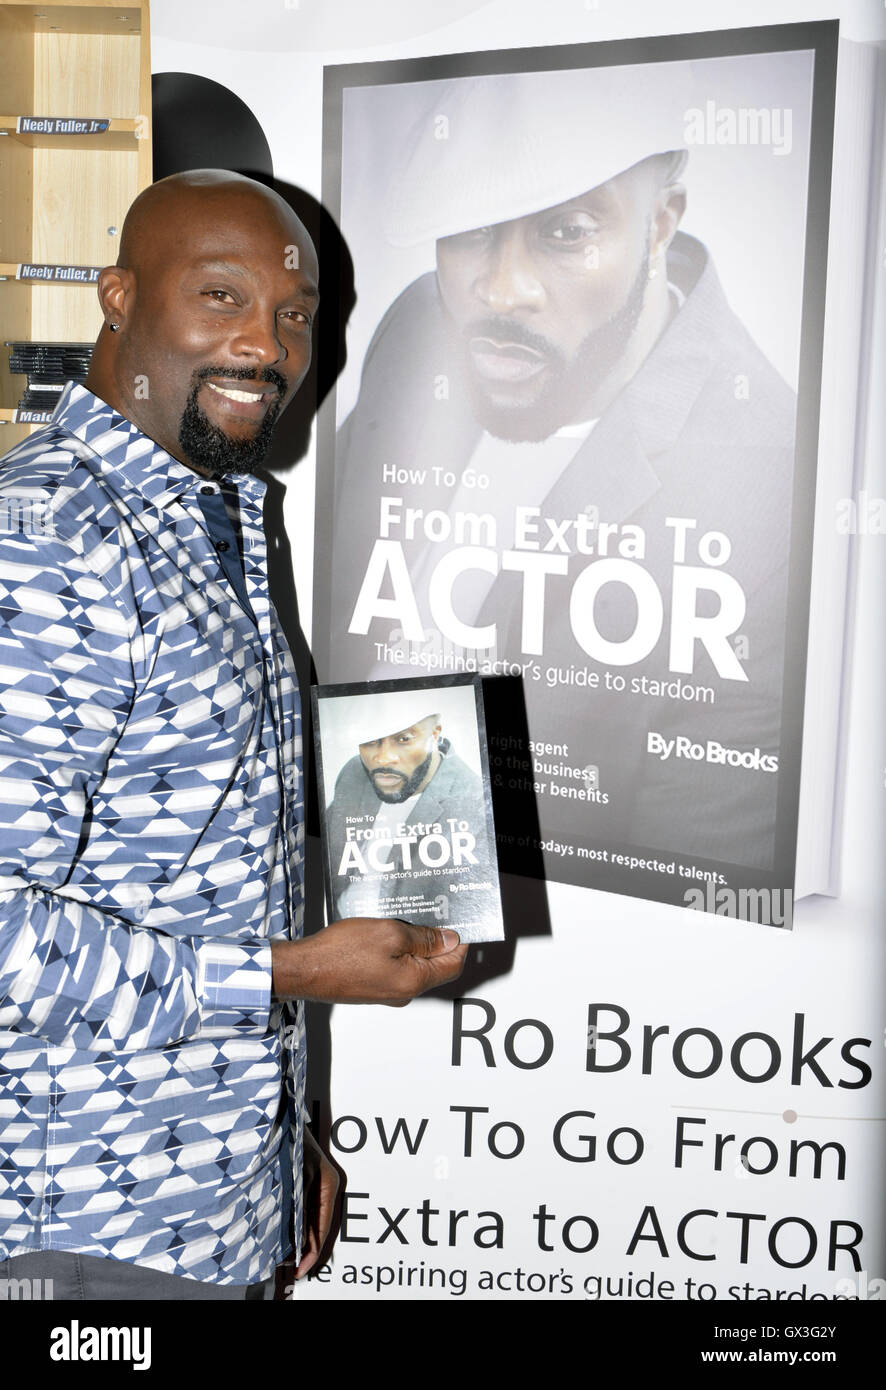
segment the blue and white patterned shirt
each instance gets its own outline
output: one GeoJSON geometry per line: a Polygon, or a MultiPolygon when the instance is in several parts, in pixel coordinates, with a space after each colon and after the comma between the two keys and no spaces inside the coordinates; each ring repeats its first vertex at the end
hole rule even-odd
{"type": "Polygon", "coordinates": [[[268,1277],[287,1249],[285,1195],[292,1188],[297,1216],[301,1207],[301,1117],[305,1062],[301,1008],[271,1004],[271,938],[301,935],[303,836],[299,702],[295,674],[268,595],[259,480],[236,475],[249,614],[243,608],[212,544],[199,497],[210,486],[82,386],[67,385],[50,425],[11,451],[0,464],[0,1259],[34,1250],[66,1250],[106,1256],[209,1282],[247,1284],[268,1277]]]}

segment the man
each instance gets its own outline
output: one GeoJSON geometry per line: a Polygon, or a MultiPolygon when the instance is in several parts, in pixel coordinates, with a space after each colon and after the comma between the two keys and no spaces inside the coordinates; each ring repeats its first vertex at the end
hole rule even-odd
{"type": "Polygon", "coordinates": [[[51,425],[12,451],[2,465],[2,498],[10,523],[0,535],[0,614],[4,655],[0,715],[4,829],[0,940],[0,1258],[9,1277],[50,1277],[56,1298],[262,1298],[271,1296],[274,1270],[294,1241],[302,1275],[315,1261],[328,1229],[335,1193],[335,1170],[306,1139],[307,1215],[302,1219],[303,1000],[400,1003],[459,972],[464,952],[452,932],[347,920],[302,941],[302,803],[299,706],[292,663],[268,597],[258,468],[277,418],[307,372],[318,295],[316,254],[301,224],[280,197],[240,176],[204,170],[163,180],[139,196],[125,221],[118,264],[101,272],[98,292],[105,320],[85,387],[66,387],[51,425]]]}
{"type": "Polygon", "coordinates": [[[487,939],[497,899],[490,871],[482,781],[453,750],[438,714],[430,714],[385,733],[380,733],[408,719],[407,709],[416,714],[415,696],[398,693],[376,696],[371,712],[364,716],[370,737],[359,743],[359,752],[344,765],[335,782],[335,795],[328,811],[327,836],[333,892],[338,916],[396,916],[421,923],[446,922],[459,927],[460,940],[487,939]],[[476,885],[459,893],[461,882],[476,885]]]}
{"type": "MultiPolygon", "coordinates": [[[[678,230],[687,202],[680,64],[468,79],[441,88],[404,142],[409,154],[395,184],[386,224],[398,246],[436,238],[436,271],[410,283],[384,316],[365,355],[359,396],[337,439],[336,538],[331,559],[333,638],[329,680],[348,680],[422,665],[521,678],[531,740],[551,753],[552,775],[540,775],[524,740],[521,774],[536,784],[541,836],[594,852],[593,860],[552,856],[551,876],[636,892],[638,877],[612,858],[633,846],[702,861],[706,873],[723,861],[766,873],[775,864],[777,768],[794,440],[795,399],[727,305],[705,246],[678,230]],[[678,738],[705,749],[710,739],[761,764],[755,769],[672,755],[678,738]],[[709,531],[721,549],[698,554],[709,531]]],[[[641,890],[681,900],[682,883],[649,875],[641,890]]]]}

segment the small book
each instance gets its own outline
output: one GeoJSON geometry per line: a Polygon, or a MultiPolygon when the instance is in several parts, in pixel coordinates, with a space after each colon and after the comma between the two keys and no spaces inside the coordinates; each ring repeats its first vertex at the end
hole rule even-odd
{"type": "Polygon", "coordinates": [[[326,896],[330,922],[349,917],[393,917],[418,925],[451,926],[466,943],[499,940],[504,936],[491,800],[486,736],[480,679],[472,675],[311,687],[326,896]]]}

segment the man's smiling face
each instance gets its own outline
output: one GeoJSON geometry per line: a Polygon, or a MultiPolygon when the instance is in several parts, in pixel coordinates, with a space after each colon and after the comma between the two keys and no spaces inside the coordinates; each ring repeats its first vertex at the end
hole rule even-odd
{"type": "Polygon", "coordinates": [[[317,266],[314,250],[301,225],[283,204],[237,184],[201,191],[202,197],[181,196],[177,215],[151,221],[149,237],[139,228],[129,264],[116,273],[126,282],[124,318],[115,341],[114,381],[126,414],[169,453],[207,475],[252,471],[259,466],[268,448],[276,418],[302,382],[310,364],[312,323],[317,304],[317,266]]]}

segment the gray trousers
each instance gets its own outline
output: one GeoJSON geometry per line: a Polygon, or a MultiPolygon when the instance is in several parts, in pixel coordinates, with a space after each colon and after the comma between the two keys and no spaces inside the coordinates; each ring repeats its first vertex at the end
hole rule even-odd
{"type": "Polygon", "coordinates": [[[276,1276],[252,1285],[217,1285],[160,1272],[118,1260],[67,1252],[43,1251],[24,1254],[0,1262],[0,1300],[93,1301],[118,1302],[122,1301],[251,1300],[273,1300],[276,1276]]]}

